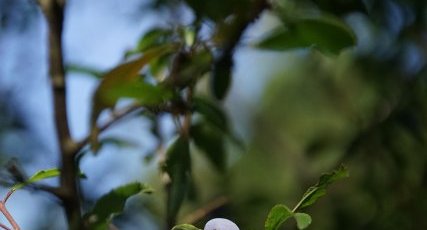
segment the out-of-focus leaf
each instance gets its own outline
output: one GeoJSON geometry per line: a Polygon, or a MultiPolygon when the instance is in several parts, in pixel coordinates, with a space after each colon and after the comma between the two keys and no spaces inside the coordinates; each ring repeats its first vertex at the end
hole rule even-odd
{"type": "Polygon", "coordinates": [[[256,44],[256,47],[263,49],[282,51],[294,49],[313,47],[318,49],[323,52],[337,54],[344,49],[356,45],[356,39],[354,34],[350,28],[339,19],[329,15],[319,15],[317,16],[304,16],[295,21],[288,24],[286,29],[282,28],[277,29],[267,35],[256,44]]]}
{"type": "Polygon", "coordinates": [[[189,47],[193,45],[196,39],[196,37],[197,35],[195,30],[194,27],[186,26],[187,27],[182,27],[179,29],[179,33],[181,37],[182,40],[184,41],[185,45],[189,47]]]}
{"type": "MultiPolygon", "coordinates": [[[[139,81],[139,73],[142,68],[151,61],[175,50],[179,47],[173,44],[168,44],[163,46],[153,48],[148,50],[144,52],[143,56],[139,58],[129,62],[122,64],[113,69],[104,75],[102,80],[95,92],[93,100],[93,105],[91,117],[91,124],[93,127],[95,123],[98,116],[104,108],[113,107],[119,98],[118,96],[113,96],[124,87],[125,88],[131,84],[139,81]]],[[[146,86],[138,86],[140,90],[146,86]]]]}
{"type": "Polygon", "coordinates": [[[100,198],[96,203],[93,209],[84,216],[85,221],[89,224],[90,229],[105,229],[105,228],[114,216],[122,212],[126,201],[128,198],[141,192],[146,193],[152,193],[154,190],[145,184],[134,182],[136,183],[132,183],[118,187],[119,188],[114,189],[105,195],[100,198]]]}
{"type": "Polygon", "coordinates": [[[211,69],[213,58],[212,54],[210,50],[204,47],[200,47],[199,49],[190,53],[186,52],[180,52],[175,58],[174,62],[174,66],[171,71],[172,71],[172,75],[164,82],[164,84],[173,86],[179,88],[183,88],[188,86],[196,82],[200,77],[211,69]]]}
{"type": "Polygon", "coordinates": [[[178,225],[172,228],[172,230],[202,230],[192,225],[188,224],[180,224],[182,225],[178,225]]]}
{"type": "MultiPolygon", "coordinates": [[[[12,190],[15,190],[20,189],[30,184],[37,182],[41,180],[50,178],[57,177],[60,175],[60,170],[57,168],[53,168],[49,169],[41,170],[32,175],[27,181],[21,183],[15,184],[12,188],[12,190]]],[[[86,178],[86,176],[82,173],[80,173],[80,177],[82,178],[86,178]]]]}
{"type": "Polygon", "coordinates": [[[232,78],[231,73],[233,65],[232,58],[231,54],[222,58],[216,63],[215,64],[215,68],[213,69],[211,86],[213,94],[217,99],[222,100],[226,97],[227,94],[230,87],[232,78]]]}
{"type": "Polygon", "coordinates": [[[137,81],[135,82],[122,82],[117,85],[113,88],[109,90],[108,94],[104,95],[105,101],[113,103],[117,101],[122,98],[129,98],[134,99],[140,103],[144,105],[157,105],[162,103],[172,98],[174,93],[170,90],[163,87],[159,85],[154,85],[141,81],[137,81]]]}
{"type": "Polygon", "coordinates": [[[366,3],[365,1],[355,0],[348,0],[344,1],[340,0],[313,0],[313,2],[323,10],[329,12],[339,15],[345,15],[349,13],[360,12],[366,13],[367,12],[366,3]]]}
{"type": "Polygon", "coordinates": [[[281,225],[289,218],[293,216],[293,212],[286,206],[281,204],[277,205],[275,205],[270,211],[266,220],[265,225],[265,230],[278,230],[281,225]]]}
{"type": "Polygon", "coordinates": [[[167,202],[167,219],[175,219],[184,200],[188,191],[191,181],[191,163],[188,139],[183,137],[179,137],[175,141],[170,147],[167,152],[167,157],[166,162],[165,169],[171,179],[169,190],[169,198],[167,202]]]}
{"type": "Polygon", "coordinates": [[[105,137],[107,138],[102,138],[100,141],[101,145],[107,145],[109,144],[114,145],[118,147],[137,147],[138,145],[138,144],[127,139],[120,138],[116,137],[105,137]]]}
{"type": "Polygon", "coordinates": [[[312,220],[310,215],[305,213],[295,213],[294,216],[294,218],[296,221],[298,229],[303,230],[301,229],[305,229],[311,224],[312,220]]]}
{"type": "Polygon", "coordinates": [[[338,180],[345,178],[349,176],[349,172],[345,166],[341,165],[339,168],[330,173],[325,174],[321,176],[317,184],[309,188],[305,193],[295,209],[293,210],[298,210],[299,208],[303,208],[308,206],[312,204],[318,200],[316,199],[318,199],[326,194],[326,188],[331,184],[338,180]]]}
{"type": "Polygon", "coordinates": [[[194,110],[202,115],[206,120],[207,121],[217,128],[225,133],[229,132],[228,122],[227,117],[224,111],[223,110],[217,103],[206,98],[199,97],[195,97],[193,100],[194,106],[194,110]]]}
{"type": "Polygon", "coordinates": [[[201,123],[195,124],[191,127],[190,133],[193,140],[197,147],[201,149],[205,153],[207,157],[215,167],[217,169],[222,172],[225,168],[226,164],[226,158],[224,142],[224,137],[222,133],[218,129],[211,127],[209,123],[205,123],[199,122],[201,123]]]}
{"type": "Polygon", "coordinates": [[[96,78],[102,78],[103,74],[103,72],[95,69],[93,68],[88,67],[79,65],[72,64],[66,66],[66,71],[70,72],[81,73],[87,75],[92,76],[96,78]]]}
{"type": "Polygon", "coordinates": [[[146,33],[144,35],[139,41],[137,47],[137,51],[142,52],[143,52],[151,48],[163,45],[169,42],[172,37],[173,33],[173,31],[169,29],[161,28],[154,28],[152,29],[146,33]]]}
{"type": "Polygon", "coordinates": [[[158,58],[150,62],[149,67],[149,73],[155,78],[160,81],[161,80],[163,80],[168,74],[169,73],[168,68],[170,64],[172,58],[170,57],[173,55],[169,54],[158,58]]]}
{"type": "Polygon", "coordinates": [[[193,9],[196,15],[208,18],[214,21],[219,21],[223,20],[227,17],[239,10],[246,10],[250,3],[245,0],[207,0],[203,1],[193,0],[186,0],[185,2],[193,9]]]}
{"type": "Polygon", "coordinates": [[[6,165],[3,166],[7,171],[9,173],[12,180],[12,184],[14,184],[24,182],[28,179],[28,177],[17,158],[13,157],[7,161],[6,165]]]}
{"type": "Polygon", "coordinates": [[[206,98],[200,97],[194,97],[193,100],[194,106],[194,110],[200,114],[210,125],[222,132],[222,134],[230,140],[234,144],[240,148],[244,149],[244,144],[241,139],[240,139],[230,130],[227,116],[224,111],[219,104],[212,100],[206,98]]]}

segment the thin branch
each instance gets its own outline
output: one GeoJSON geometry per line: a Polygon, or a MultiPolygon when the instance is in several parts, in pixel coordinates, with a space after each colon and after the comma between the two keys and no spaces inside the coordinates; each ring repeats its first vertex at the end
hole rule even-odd
{"type": "Polygon", "coordinates": [[[10,197],[16,190],[12,189],[10,189],[6,195],[2,202],[4,203],[2,204],[6,204],[7,201],[10,197]]]}
{"type": "MultiPolygon", "coordinates": [[[[97,128],[99,133],[103,132],[120,121],[124,118],[135,112],[139,110],[144,110],[149,111],[155,113],[160,113],[162,112],[174,114],[183,114],[190,110],[189,106],[186,104],[176,106],[172,104],[170,105],[166,103],[161,105],[154,106],[146,105],[142,105],[139,103],[134,103],[118,111],[114,111],[114,116],[109,119],[106,123],[98,127],[97,128]]],[[[82,148],[90,142],[91,136],[89,135],[84,138],[75,144],[73,148],[73,152],[79,153],[82,148]]]]}
{"type": "Polygon", "coordinates": [[[34,189],[43,191],[51,194],[61,199],[63,196],[63,195],[60,188],[47,185],[43,184],[34,184],[30,186],[34,188],[34,189]]]}
{"type": "MultiPolygon", "coordinates": [[[[16,190],[10,189],[4,199],[1,201],[0,202],[0,211],[6,218],[13,228],[13,230],[20,230],[20,227],[13,217],[9,212],[6,207],[6,203],[9,198],[15,191],[16,190]]],[[[1,227],[5,229],[10,229],[5,226],[6,225],[1,225],[1,227]]]]}
{"type": "Polygon", "coordinates": [[[183,223],[194,224],[208,215],[219,208],[225,205],[229,202],[228,198],[224,196],[221,196],[211,201],[204,206],[192,212],[185,216],[182,220],[183,223]]]}
{"type": "MultiPolygon", "coordinates": [[[[111,118],[111,119],[101,126],[97,128],[100,132],[102,132],[106,130],[119,121],[123,118],[136,111],[142,108],[141,105],[137,104],[133,104],[131,105],[116,113],[115,112],[115,116],[111,118]]],[[[91,137],[90,136],[85,137],[74,146],[73,151],[77,153],[86,145],[89,143],[91,137]]]]}
{"type": "Polygon", "coordinates": [[[0,227],[6,230],[12,230],[10,228],[1,223],[0,222],[0,227]]]}

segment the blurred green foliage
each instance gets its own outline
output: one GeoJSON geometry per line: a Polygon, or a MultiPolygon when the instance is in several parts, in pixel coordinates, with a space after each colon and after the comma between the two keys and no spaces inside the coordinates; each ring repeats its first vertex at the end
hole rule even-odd
{"type": "Polygon", "coordinates": [[[233,170],[233,191],[237,198],[233,210],[245,230],[259,225],[257,217],[248,219],[243,217],[248,213],[260,214],[260,209],[283,199],[292,200],[297,192],[317,174],[339,163],[344,163],[349,166],[351,178],[336,188],[331,195],[309,209],[313,216],[313,229],[423,229],[427,227],[427,222],[423,217],[427,210],[426,196],[427,184],[426,152],[427,142],[427,78],[425,70],[426,44],[426,17],[427,3],[423,1],[366,1],[366,12],[353,12],[344,6],[341,11],[336,1],[317,1],[331,4],[320,5],[341,14],[345,11],[347,19],[355,29],[359,39],[358,45],[354,51],[344,53],[337,57],[325,57],[314,51],[293,54],[283,62],[291,60],[293,66],[277,72],[277,76],[266,89],[263,102],[254,120],[254,135],[249,154],[243,157],[233,170]]]}
{"type": "MultiPolygon", "coordinates": [[[[388,229],[427,229],[427,222],[424,217],[427,212],[427,83],[426,68],[427,42],[427,2],[423,0],[323,0],[303,1],[281,0],[273,1],[270,11],[281,23],[269,33],[253,43],[258,52],[290,52],[286,59],[279,55],[272,82],[268,83],[260,104],[252,112],[252,133],[245,153],[229,142],[237,142],[231,131],[231,125],[218,99],[224,99],[232,83],[239,86],[239,82],[232,82],[235,49],[248,26],[260,16],[253,17],[250,5],[259,1],[241,0],[194,1],[158,0],[152,2],[153,9],[166,8],[179,12],[179,6],[186,6],[194,18],[191,25],[171,28],[155,28],[142,36],[136,48],[125,53],[126,59],[167,43],[180,43],[179,50],[175,55],[164,55],[160,58],[146,60],[129,74],[140,83],[139,87],[124,85],[125,89],[116,88],[117,82],[110,84],[116,94],[112,103],[100,107],[92,121],[92,126],[103,109],[114,106],[122,97],[145,99],[147,89],[159,86],[170,87],[175,97],[161,97],[168,111],[151,110],[142,115],[152,119],[154,136],[171,148],[166,152],[162,170],[169,175],[161,181],[156,171],[153,184],[157,192],[149,199],[141,198],[150,215],[163,227],[165,215],[173,222],[186,220],[188,214],[221,196],[227,196],[230,202],[211,210],[197,225],[212,217],[227,217],[236,221],[241,229],[262,229],[269,210],[277,203],[297,204],[301,193],[322,173],[343,163],[348,166],[352,178],[333,187],[329,195],[303,211],[312,214],[312,229],[388,229]],[[190,108],[194,114],[188,138],[177,124],[175,143],[164,141],[156,128],[160,112],[169,112],[179,124],[183,111],[190,108]],[[207,87],[195,87],[199,84],[211,84],[210,92],[207,87]],[[282,62],[291,63],[282,68],[282,62]],[[165,199],[168,190],[170,198],[165,199]],[[148,68],[141,70],[147,64],[148,68]]],[[[126,194],[109,193],[117,206],[111,212],[121,212],[126,199],[142,190],[141,185],[133,184],[126,194]]],[[[102,76],[101,72],[75,65],[71,70],[102,76]]],[[[304,228],[310,222],[303,212],[296,216],[299,227],[304,228]]],[[[4,28],[11,15],[0,11],[1,21],[4,28]]],[[[286,223],[282,229],[295,229],[295,223],[286,223]]],[[[161,95],[163,91],[159,90],[147,96],[161,95]]],[[[101,217],[110,221],[110,212],[101,217]]],[[[139,59],[121,65],[126,67],[139,59]]],[[[105,204],[97,207],[103,212],[105,204]]]]}

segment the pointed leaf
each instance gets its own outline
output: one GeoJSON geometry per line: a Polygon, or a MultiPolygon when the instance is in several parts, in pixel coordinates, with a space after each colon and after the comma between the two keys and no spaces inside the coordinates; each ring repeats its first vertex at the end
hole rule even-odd
{"type": "Polygon", "coordinates": [[[100,144],[103,146],[111,144],[122,148],[131,147],[135,148],[139,146],[138,145],[137,143],[127,139],[116,137],[105,137],[100,140],[100,144]]]}
{"type": "Polygon", "coordinates": [[[310,215],[305,213],[295,213],[294,215],[295,221],[296,219],[298,229],[300,229],[301,230],[306,228],[311,224],[312,220],[310,215]]]}
{"type": "Polygon", "coordinates": [[[323,52],[337,54],[344,49],[356,45],[356,39],[354,34],[350,28],[339,19],[335,17],[326,14],[318,15],[314,15],[306,16],[298,18],[295,22],[289,23],[286,28],[280,28],[273,31],[256,44],[256,47],[264,49],[283,51],[286,50],[302,48],[314,47],[323,52]]]}
{"type": "Polygon", "coordinates": [[[225,133],[227,133],[229,130],[228,124],[228,120],[226,115],[222,108],[216,103],[206,98],[200,97],[195,97],[193,100],[194,106],[194,110],[202,115],[206,120],[217,128],[225,133]]]}
{"type": "Polygon", "coordinates": [[[144,184],[135,182],[136,183],[132,183],[118,187],[119,188],[114,189],[102,197],[98,200],[93,208],[89,213],[85,214],[85,219],[88,223],[91,229],[98,229],[97,227],[101,226],[105,226],[110,221],[113,216],[118,214],[124,210],[125,203],[128,198],[141,192],[146,193],[151,193],[153,190],[148,186],[144,184]]]}
{"type": "MultiPolygon", "coordinates": [[[[57,168],[53,168],[49,169],[41,170],[32,175],[29,179],[24,182],[16,184],[12,187],[12,190],[15,190],[20,189],[30,184],[32,184],[38,182],[38,181],[50,178],[57,177],[60,175],[60,170],[57,168]]],[[[87,178],[85,177],[87,176],[82,173],[81,172],[79,176],[82,178],[87,178]]]]}
{"type": "Polygon", "coordinates": [[[215,21],[220,21],[225,19],[225,18],[238,10],[244,11],[249,5],[245,0],[207,0],[203,1],[193,0],[184,0],[194,11],[196,15],[208,18],[215,21]]]}
{"type": "Polygon", "coordinates": [[[223,100],[226,96],[231,86],[232,75],[231,77],[233,61],[232,60],[231,53],[220,60],[218,61],[220,62],[215,63],[215,68],[213,69],[211,86],[213,94],[218,100],[223,100]]]}
{"type": "Polygon", "coordinates": [[[191,128],[190,133],[193,140],[197,147],[201,149],[205,153],[207,157],[215,167],[218,171],[222,172],[225,170],[226,162],[226,158],[224,142],[224,136],[219,130],[214,127],[210,127],[210,124],[205,122],[201,122],[194,124],[191,128]]]}
{"type": "Polygon", "coordinates": [[[170,147],[167,152],[167,157],[166,162],[165,169],[171,179],[169,194],[169,198],[167,202],[167,215],[168,219],[175,219],[182,204],[186,196],[190,185],[191,179],[191,164],[188,139],[183,137],[179,137],[170,147]]]}
{"type": "MultiPolygon", "coordinates": [[[[177,49],[177,45],[171,44],[153,48],[146,51],[141,57],[129,62],[120,65],[110,71],[104,75],[102,80],[95,92],[93,100],[93,105],[91,117],[91,124],[93,127],[95,123],[98,116],[104,108],[113,107],[119,98],[116,96],[110,96],[115,94],[116,87],[125,87],[133,83],[138,82],[139,78],[139,73],[143,67],[153,60],[173,51],[177,49]]],[[[137,86],[140,88],[148,88],[144,86],[137,86]]]]}
{"type": "Polygon", "coordinates": [[[234,144],[244,150],[244,145],[243,141],[236,136],[229,127],[228,117],[223,109],[219,104],[212,100],[202,97],[194,97],[193,100],[194,111],[198,112],[199,114],[203,116],[204,120],[210,124],[207,125],[211,126],[219,131],[221,131],[224,136],[228,138],[234,144]]]}
{"type": "Polygon", "coordinates": [[[161,28],[154,28],[144,34],[144,36],[139,40],[137,48],[137,51],[142,52],[143,52],[151,48],[158,46],[163,45],[169,42],[173,34],[173,31],[169,29],[161,28]]]}
{"type": "Polygon", "coordinates": [[[298,210],[300,208],[306,207],[312,204],[318,200],[316,199],[318,199],[326,194],[326,188],[331,184],[338,180],[348,177],[349,175],[347,168],[345,166],[341,165],[339,168],[330,173],[325,174],[321,176],[317,184],[311,187],[307,190],[303,196],[303,197],[294,210],[298,210]]]}
{"type": "Polygon", "coordinates": [[[111,102],[112,104],[116,102],[122,98],[127,98],[134,99],[143,105],[147,106],[152,105],[157,105],[162,103],[173,98],[173,92],[170,90],[163,87],[159,85],[154,85],[141,81],[134,82],[122,82],[118,83],[115,87],[109,90],[109,92],[104,95],[105,102],[111,102]]]}
{"type": "Polygon", "coordinates": [[[69,72],[81,73],[87,75],[92,76],[96,78],[102,78],[103,74],[102,72],[93,68],[88,67],[74,64],[71,64],[66,66],[66,71],[69,72]]]}
{"type": "Polygon", "coordinates": [[[293,213],[292,212],[287,206],[280,204],[275,206],[274,206],[269,213],[265,223],[265,230],[277,230],[288,218],[292,217],[293,213]]]}
{"type": "Polygon", "coordinates": [[[202,230],[192,225],[188,224],[180,224],[182,225],[178,225],[172,228],[172,230],[202,230]]]}
{"type": "Polygon", "coordinates": [[[61,174],[60,173],[59,169],[55,168],[50,169],[42,170],[41,170],[32,175],[27,181],[20,183],[17,184],[12,187],[13,190],[16,190],[21,188],[29,184],[31,184],[39,181],[45,179],[50,178],[57,177],[61,174]]]}
{"type": "Polygon", "coordinates": [[[186,52],[182,52],[178,53],[174,59],[174,63],[171,70],[172,75],[162,83],[173,86],[181,89],[196,83],[196,81],[206,73],[211,70],[213,59],[212,53],[208,48],[204,47],[199,48],[194,50],[190,53],[186,52]]]}

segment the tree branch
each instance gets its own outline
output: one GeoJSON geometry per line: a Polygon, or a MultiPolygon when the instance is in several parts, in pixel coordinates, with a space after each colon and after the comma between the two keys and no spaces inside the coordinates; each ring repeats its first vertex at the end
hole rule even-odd
{"type": "MultiPolygon", "coordinates": [[[[116,113],[114,117],[113,117],[103,125],[97,128],[99,132],[100,133],[106,130],[113,125],[119,121],[123,118],[136,111],[142,108],[141,105],[137,104],[133,104],[116,113]]],[[[75,152],[79,152],[85,145],[89,143],[91,137],[90,135],[84,138],[76,144],[73,150],[75,152]]]]}
{"type": "Polygon", "coordinates": [[[61,157],[60,191],[62,195],[60,198],[65,209],[69,227],[70,230],[84,229],[81,219],[81,211],[78,187],[77,185],[78,175],[77,166],[75,162],[76,152],[73,151],[74,142],[72,141],[68,124],[66,97],[66,88],[65,72],[63,60],[62,33],[63,29],[65,0],[38,0],[44,14],[46,17],[49,29],[49,72],[53,94],[55,123],[58,143],[61,157]]]}
{"type": "Polygon", "coordinates": [[[187,215],[182,219],[182,223],[193,224],[200,220],[219,208],[225,205],[229,202],[228,198],[224,196],[221,196],[211,201],[204,206],[192,212],[187,215]]]}
{"type": "Polygon", "coordinates": [[[225,37],[223,41],[219,45],[220,51],[220,55],[216,57],[214,62],[213,69],[213,76],[224,75],[230,75],[234,64],[233,59],[233,54],[243,35],[246,30],[250,24],[258,18],[264,10],[270,8],[269,0],[257,0],[252,3],[252,8],[248,11],[240,11],[236,16],[232,22],[228,26],[227,33],[223,34],[225,37]]]}

